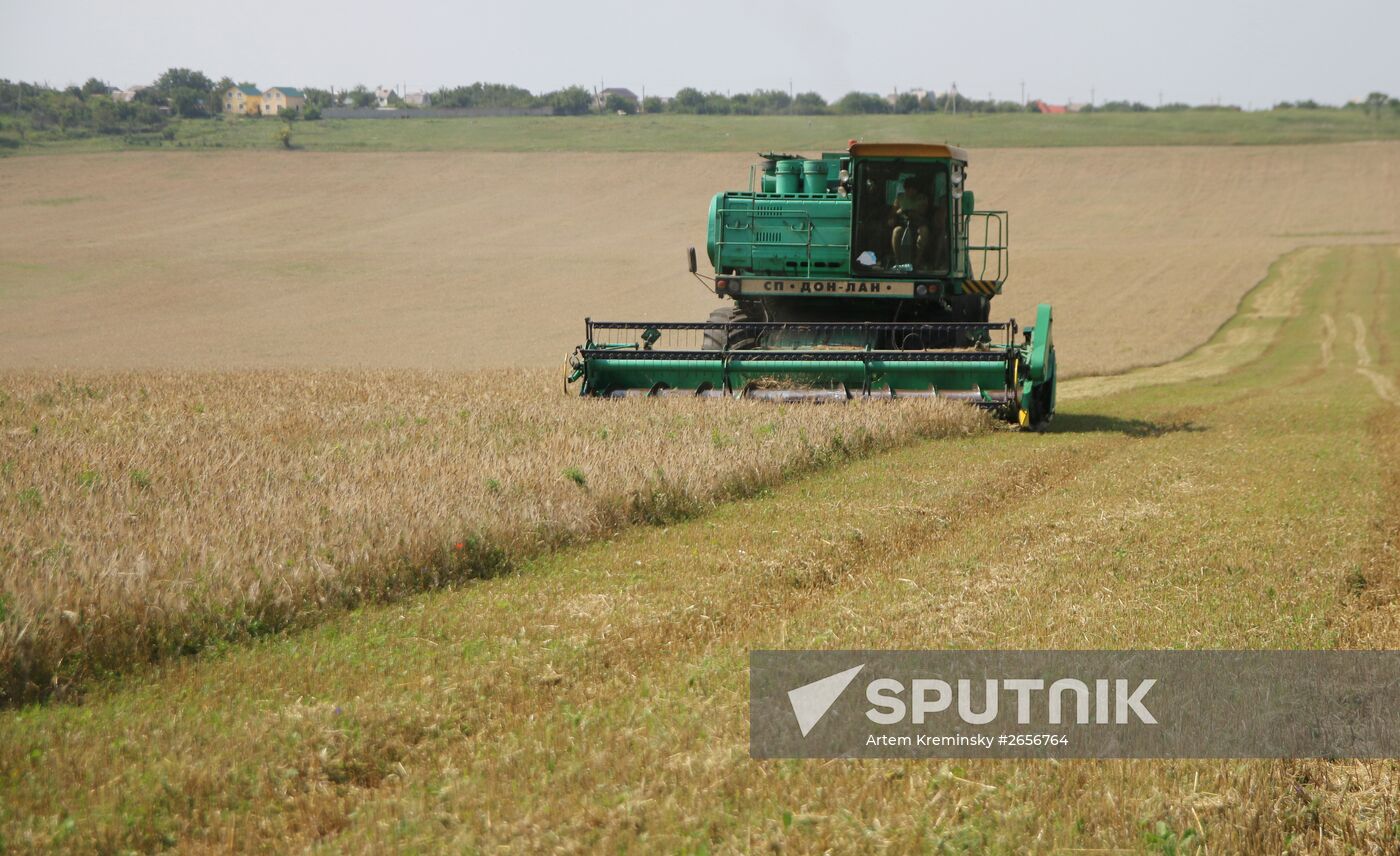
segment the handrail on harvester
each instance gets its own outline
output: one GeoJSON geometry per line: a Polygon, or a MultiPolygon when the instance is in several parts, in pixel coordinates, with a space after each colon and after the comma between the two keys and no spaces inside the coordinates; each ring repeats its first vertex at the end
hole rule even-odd
{"type": "Polygon", "coordinates": [[[979,280],[990,280],[1001,284],[1009,277],[1009,212],[1002,210],[984,210],[965,215],[962,236],[963,248],[967,253],[969,278],[979,280]],[[982,244],[971,244],[972,220],[975,216],[982,219],[982,244]],[[989,258],[995,259],[994,275],[988,276],[989,258]],[[980,264],[972,259],[974,253],[980,253],[980,264]]]}

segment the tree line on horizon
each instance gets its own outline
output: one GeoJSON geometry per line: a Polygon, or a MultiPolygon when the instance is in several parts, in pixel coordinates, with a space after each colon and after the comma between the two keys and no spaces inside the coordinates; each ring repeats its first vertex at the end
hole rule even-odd
{"type": "MultiPolygon", "coordinates": [[[[768,88],[731,94],[686,87],[667,100],[654,95],[638,99],[610,89],[600,103],[594,92],[578,85],[538,94],[511,84],[478,82],[463,86],[442,87],[429,95],[433,108],[532,109],[547,108],[556,115],[584,115],[592,112],[709,115],[848,115],[950,113],[973,114],[1035,112],[1037,104],[995,99],[977,100],[956,92],[919,95],[907,91],[889,99],[876,93],[853,91],[830,103],[817,92],[792,93],[768,88]]],[[[70,135],[174,132],[166,126],[172,118],[194,119],[218,116],[222,93],[239,83],[227,75],[216,80],[199,71],[172,67],[128,100],[111,98],[115,88],[94,76],[83,84],[59,88],[32,82],[0,80],[0,129],[14,129],[22,140],[28,130],[70,135]]],[[[362,85],[345,90],[304,88],[308,108],[299,118],[315,120],[330,106],[370,107],[379,105],[377,93],[362,85]]],[[[1364,100],[1337,107],[1308,100],[1278,103],[1273,109],[1361,109],[1373,116],[1400,115],[1400,99],[1375,91],[1364,100]]],[[[1239,106],[1172,103],[1154,107],[1135,101],[1112,101],[1080,108],[1080,112],[1169,112],[1191,110],[1239,110],[1239,106]]],[[[0,145],[17,146],[19,141],[0,134],[0,145]]],[[[391,105],[408,107],[396,93],[389,98],[391,105]]]]}
{"type": "MultiPolygon", "coordinates": [[[[537,94],[521,87],[505,84],[476,83],[466,86],[440,88],[430,95],[432,107],[508,109],[553,108],[556,114],[575,115],[596,111],[653,114],[665,113],[699,115],[858,115],[940,113],[999,113],[1038,112],[1037,101],[1023,103],[1002,99],[974,99],[958,92],[915,94],[911,92],[897,93],[892,99],[872,92],[852,91],[830,103],[818,92],[791,93],[782,90],[762,89],[738,93],[704,92],[692,87],[682,88],[670,99],[653,95],[635,99],[610,91],[600,108],[593,93],[579,86],[537,94]]],[[[1168,103],[1154,107],[1137,101],[1116,100],[1094,105],[1081,105],[1078,112],[1175,112],[1191,110],[1241,110],[1235,105],[1168,103]]],[[[373,106],[375,95],[362,87],[335,94],[344,98],[336,106],[373,106]]],[[[1344,109],[1310,100],[1280,103],[1273,109],[1344,109]]],[[[1400,111],[1400,100],[1375,92],[1369,99],[1380,98],[1380,105],[1400,111]]],[[[1369,101],[1363,105],[1349,104],[1344,107],[1373,106],[1369,101]]]]}
{"type": "MultiPolygon", "coordinates": [[[[652,114],[664,113],[702,115],[815,115],[1038,112],[1037,103],[997,99],[973,99],[956,92],[917,94],[911,92],[899,93],[892,99],[875,93],[853,91],[830,103],[818,92],[791,93],[781,90],[763,89],[731,94],[685,87],[668,99],[653,95],[634,99],[610,90],[600,106],[594,93],[580,85],[536,94],[521,86],[479,82],[465,86],[443,87],[429,94],[432,108],[528,109],[551,108],[558,115],[580,115],[595,111],[652,114]]],[[[1237,105],[1167,103],[1154,107],[1138,101],[1117,100],[1079,107],[1079,112],[1177,112],[1191,110],[1241,110],[1237,105]]],[[[332,106],[370,107],[378,103],[375,94],[363,86],[336,92],[305,88],[309,102],[324,108],[332,106]]],[[[1400,114],[1400,100],[1376,91],[1361,102],[1338,106],[1307,100],[1279,103],[1272,109],[1363,109],[1377,114],[1387,108],[1400,114]]],[[[391,105],[410,107],[395,95],[390,98],[391,105]]]]}

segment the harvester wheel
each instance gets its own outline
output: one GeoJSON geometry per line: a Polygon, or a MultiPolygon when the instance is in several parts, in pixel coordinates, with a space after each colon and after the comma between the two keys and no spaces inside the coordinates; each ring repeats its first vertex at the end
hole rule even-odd
{"type": "MultiPolygon", "coordinates": [[[[702,349],[708,351],[753,349],[757,344],[757,338],[751,330],[726,331],[722,330],[705,330],[702,349]]],[[[707,321],[713,324],[755,322],[763,320],[754,306],[736,301],[713,311],[707,321]]]]}
{"type": "Polygon", "coordinates": [[[971,294],[964,294],[950,298],[953,314],[952,320],[959,322],[987,322],[990,314],[990,301],[981,295],[971,294]]]}
{"type": "MultiPolygon", "coordinates": [[[[990,301],[983,296],[972,294],[965,294],[949,298],[952,311],[952,320],[956,322],[986,323],[989,317],[990,301]]],[[[960,340],[954,344],[959,347],[973,347],[990,344],[990,337],[984,329],[973,332],[966,332],[959,335],[960,340]]]]}

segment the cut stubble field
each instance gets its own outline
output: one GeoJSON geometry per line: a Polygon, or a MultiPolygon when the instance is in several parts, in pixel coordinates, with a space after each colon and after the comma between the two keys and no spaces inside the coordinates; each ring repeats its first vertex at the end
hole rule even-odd
{"type": "MultiPolygon", "coordinates": [[[[72,369],[389,368],[448,369],[557,366],[581,339],[583,317],[702,321],[718,302],[685,272],[684,249],[704,245],[706,205],[717,190],[746,186],[751,156],[715,154],[442,153],[340,154],[246,152],[37,157],[0,160],[0,234],[22,237],[0,244],[0,368],[72,369]]],[[[1027,320],[1038,302],[1054,303],[1060,364],[1069,375],[1103,374],[1175,359],[1211,335],[1277,256],[1305,243],[1400,241],[1400,142],[1301,147],[1089,149],[973,151],[969,181],[982,207],[1011,210],[1012,275],[993,315],[1027,320]]]]}

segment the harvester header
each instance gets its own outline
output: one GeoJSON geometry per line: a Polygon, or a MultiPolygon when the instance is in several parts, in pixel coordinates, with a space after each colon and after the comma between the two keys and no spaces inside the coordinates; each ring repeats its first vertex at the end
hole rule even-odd
{"type": "Polygon", "coordinates": [[[1041,305],[1031,326],[989,321],[990,301],[1000,293],[1008,275],[1009,214],[1002,210],[978,210],[967,183],[968,153],[954,145],[854,143],[847,150],[814,157],[768,152],[750,171],[747,190],[719,192],[710,203],[706,248],[714,276],[700,274],[694,249],[690,250],[689,269],[724,302],[704,323],[586,321],[586,343],[575,351],[572,380],[582,381],[581,393],[596,396],[671,395],[733,396],[823,401],[878,397],[935,397],[965,400],[993,409],[1024,427],[1039,427],[1053,415],[1055,368],[1050,306],[1041,305]]]}

